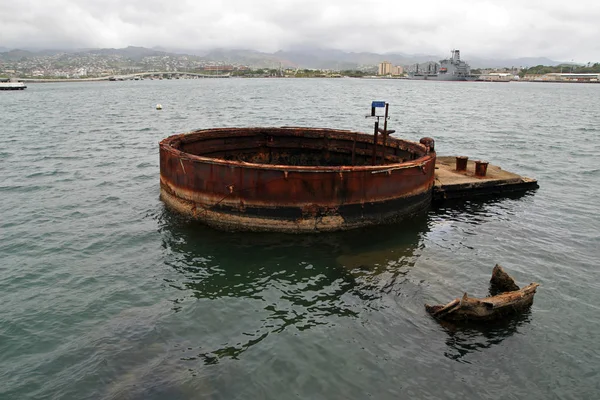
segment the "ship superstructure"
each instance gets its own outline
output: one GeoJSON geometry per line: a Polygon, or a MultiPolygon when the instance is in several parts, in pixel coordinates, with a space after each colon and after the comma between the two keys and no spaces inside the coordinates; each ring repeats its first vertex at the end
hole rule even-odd
{"type": "Polygon", "coordinates": [[[409,70],[408,76],[410,79],[423,80],[437,80],[460,81],[470,81],[475,80],[476,76],[472,75],[471,73],[469,64],[460,59],[460,50],[452,50],[452,54],[450,58],[441,60],[439,63],[433,62],[422,63],[413,65],[409,70]]]}

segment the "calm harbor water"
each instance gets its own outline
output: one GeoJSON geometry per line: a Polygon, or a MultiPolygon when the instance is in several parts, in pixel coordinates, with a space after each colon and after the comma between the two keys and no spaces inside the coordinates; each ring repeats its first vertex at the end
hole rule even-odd
{"type": "Polygon", "coordinates": [[[210,79],[31,85],[23,92],[0,92],[0,399],[289,399],[442,398],[481,399],[591,399],[600,396],[600,288],[597,271],[600,240],[600,84],[469,83],[342,79],[210,79]],[[336,234],[305,236],[223,233],[186,221],[166,210],[159,199],[158,141],[169,135],[199,128],[226,126],[316,126],[371,131],[372,121],[364,118],[373,99],[391,103],[390,127],[399,136],[415,141],[424,136],[435,137],[438,154],[477,157],[538,180],[541,189],[521,197],[448,205],[401,224],[336,234]],[[530,312],[505,323],[480,328],[441,326],[426,314],[423,305],[449,301],[466,291],[473,296],[485,296],[492,267],[499,262],[523,285],[535,281],[541,284],[530,312]]]}

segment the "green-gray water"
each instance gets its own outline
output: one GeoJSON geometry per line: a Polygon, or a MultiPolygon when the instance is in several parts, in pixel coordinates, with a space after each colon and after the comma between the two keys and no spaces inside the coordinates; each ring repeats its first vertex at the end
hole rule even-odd
{"type": "Polygon", "coordinates": [[[473,399],[593,399],[600,393],[600,285],[597,272],[600,240],[600,85],[576,84],[414,82],[394,80],[211,79],[29,85],[24,92],[0,92],[0,399],[347,399],[450,398],[473,399]],[[426,136],[435,137],[438,153],[485,159],[508,170],[539,179],[539,191],[517,198],[446,206],[399,225],[335,234],[308,236],[221,233],[184,220],[166,210],[159,199],[158,141],[166,136],[194,129],[223,126],[314,126],[371,131],[372,121],[364,118],[373,99],[391,102],[390,128],[411,141],[426,136]],[[541,284],[530,312],[509,322],[481,328],[453,329],[441,326],[427,315],[422,304],[446,302],[464,293],[485,296],[492,266],[500,262],[522,285],[535,281],[541,284]]]}

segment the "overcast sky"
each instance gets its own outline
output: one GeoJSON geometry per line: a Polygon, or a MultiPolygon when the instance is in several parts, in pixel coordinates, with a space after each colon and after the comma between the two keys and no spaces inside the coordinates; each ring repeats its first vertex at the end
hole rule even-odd
{"type": "Polygon", "coordinates": [[[376,1],[370,0],[123,0],[0,0],[0,48],[58,48],[156,46],[185,49],[242,48],[272,52],[306,45],[352,51],[420,53],[445,55],[453,48],[460,48],[466,60],[469,55],[483,57],[511,57],[543,56],[562,61],[600,61],[600,0],[501,0],[497,1],[477,0],[376,1]]]}

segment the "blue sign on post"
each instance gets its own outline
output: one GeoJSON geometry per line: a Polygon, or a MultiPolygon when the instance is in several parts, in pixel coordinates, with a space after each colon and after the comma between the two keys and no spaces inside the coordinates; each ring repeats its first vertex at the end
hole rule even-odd
{"type": "Polygon", "coordinates": [[[373,101],[372,104],[372,108],[381,108],[385,107],[385,101],[373,101]]]}

